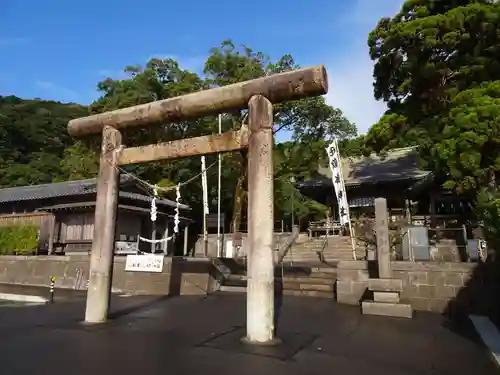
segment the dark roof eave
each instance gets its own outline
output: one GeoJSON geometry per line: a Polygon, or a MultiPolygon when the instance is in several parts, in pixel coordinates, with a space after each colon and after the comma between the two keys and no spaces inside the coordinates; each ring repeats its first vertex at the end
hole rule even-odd
{"type": "MultiPolygon", "coordinates": [[[[0,199],[0,203],[9,203],[22,202],[42,200],[49,199],[55,199],[65,197],[84,197],[93,195],[97,194],[95,189],[89,189],[89,190],[82,192],[69,193],[57,195],[33,196],[16,197],[15,199],[0,199]]],[[[136,201],[151,202],[152,198],[148,196],[136,193],[127,192],[123,191],[119,191],[119,197],[134,200],[136,201]]],[[[177,206],[176,202],[170,200],[164,199],[156,199],[158,204],[174,208],[177,206]]],[[[180,210],[191,211],[191,207],[184,204],[180,204],[180,210]]]]}
{"type": "MultiPolygon", "coordinates": [[[[90,208],[94,208],[96,204],[94,200],[91,202],[81,202],[62,204],[58,204],[39,208],[35,211],[40,212],[44,211],[49,212],[62,210],[81,209],[90,208]]],[[[140,207],[119,204],[118,207],[120,209],[138,212],[145,214],[149,214],[150,210],[140,207]]],[[[164,212],[158,210],[158,214],[164,216],[174,218],[174,215],[164,212]]],[[[192,219],[181,216],[179,216],[180,221],[185,221],[192,222],[192,219]]]]}
{"type": "MultiPolygon", "coordinates": [[[[405,181],[414,182],[416,183],[425,179],[429,177],[430,171],[429,174],[420,176],[405,177],[397,178],[389,180],[375,180],[355,182],[346,182],[345,185],[347,188],[352,187],[358,187],[364,185],[372,185],[392,183],[405,181]]],[[[323,180],[310,181],[298,182],[294,185],[299,188],[306,187],[333,187],[331,180],[323,180]]]]}

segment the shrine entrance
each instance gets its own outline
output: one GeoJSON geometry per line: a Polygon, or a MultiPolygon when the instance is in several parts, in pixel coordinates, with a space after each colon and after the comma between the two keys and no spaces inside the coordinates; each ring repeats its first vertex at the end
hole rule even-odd
{"type": "Polygon", "coordinates": [[[275,340],[274,319],[273,205],[273,103],[277,103],[326,94],[328,90],[327,75],[324,65],[272,75],[257,79],[127,108],[72,120],[67,126],[70,136],[77,137],[93,134],[102,134],[102,141],[97,190],[94,233],[90,263],[90,271],[85,318],[86,323],[101,323],[107,321],[111,289],[119,174],[119,166],[155,161],[233,151],[248,147],[248,241],[249,247],[247,301],[247,331],[246,340],[250,343],[271,343],[275,340]],[[249,126],[230,132],[137,147],[126,148],[122,142],[121,129],[171,123],[248,107],[249,126]]]}

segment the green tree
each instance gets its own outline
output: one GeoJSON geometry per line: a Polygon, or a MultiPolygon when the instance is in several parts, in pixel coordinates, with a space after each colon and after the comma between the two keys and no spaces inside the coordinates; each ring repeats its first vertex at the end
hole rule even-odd
{"type": "Polygon", "coordinates": [[[500,35],[497,31],[500,26],[500,4],[494,1],[408,0],[403,5],[400,12],[394,18],[383,18],[369,36],[370,55],[374,61],[375,97],[387,102],[389,110],[370,130],[366,138],[368,148],[377,151],[389,148],[410,145],[418,145],[423,161],[447,182],[445,186],[461,194],[483,186],[494,176],[497,167],[495,147],[499,136],[494,125],[492,130],[485,127],[493,125],[496,117],[495,105],[497,85],[495,81],[500,80],[500,35]]]}
{"type": "MultiPolygon", "coordinates": [[[[287,54],[274,62],[262,52],[256,52],[245,46],[237,46],[229,39],[211,50],[204,67],[204,78],[181,68],[177,62],[171,59],[164,60],[152,59],[144,66],[129,66],[125,70],[129,77],[123,80],[107,79],[97,85],[103,96],[90,106],[91,113],[96,113],[167,98],[211,87],[217,87],[298,68],[292,57],[287,54]]],[[[302,151],[295,151],[296,156],[302,153],[302,157],[295,157],[293,163],[298,162],[302,170],[313,165],[316,171],[318,157],[325,150],[312,146],[334,136],[343,137],[353,137],[356,133],[356,127],[344,118],[340,111],[327,105],[322,97],[276,105],[275,110],[275,132],[285,130],[292,131],[294,139],[302,145],[302,151]]],[[[214,115],[203,118],[178,124],[166,124],[143,130],[135,130],[124,132],[124,137],[127,145],[136,145],[191,137],[218,132],[218,120],[214,115]]],[[[242,216],[239,208],[231,210],[234,205],[242,207],[244,200],[245,173],[246,167],[245,152],[224,155],[222,174],[222,205],[229,216],[242,216]]],[[[199,157],[159,163],[151,163],[135,167],[131,170],[150,182],[166,181],[175,182],[185,181],[197,175],[201,170],[199,157]]],[[[201,212],[201,183],[198,179],[182,189],[185,202],[191,205],[197,213],[201,212]]],[[[222,131],[239,128],[245,120],[246,111],[238,110],[223,114],[222,131]]],[[[217,190],[217,168],[212,168],[208,173],[208,181],[211,210],[215,209],[217,190]]],[[[277,176],[289,176],[291,171],[284,172],[276,168],[277,176]]],[[[280,189],[281,185],[276,183],[276,195],[288,194],[280,189]]],[[[216,156],[207,158],[207,166],[216,160],[216,156]]]]}
{"type": "Polygon", "coordinates": [[[60,170],[60,174],[58,180],[64,181],[67,180],[78,180],[96,177],[99,169],[99,154],[96,146],[89,145],[82,141],[78,141],[64,150],[59,166],[60,170]]]}

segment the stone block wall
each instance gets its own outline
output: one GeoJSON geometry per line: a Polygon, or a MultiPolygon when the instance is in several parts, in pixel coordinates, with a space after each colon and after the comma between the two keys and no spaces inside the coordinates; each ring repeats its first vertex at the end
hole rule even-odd
{"type": "MultiPolygon", "coordinates": [[[[410,262],[396,261],[392,263],[393,277],[403,280],[403,291],[400,298],[410,302],[413,308],[418,311],[428,311],[442,313],[449,310],[452,305],[462,304],[463,300],[471,300],[463,297],[475,277],[476,264],[448,262],[437,263],[429,262],[410,262]]],[[[361,301],[370,297],[367,287],[369,278],[377,278],[376,262],[358,261],[343,261],[338,264],[336,290],[337,302],[358,305],[361,301]]],[[[459,308],[468,308],[463,305],[459,308]]]]}
{"type": "MultiPolygon", "coordinates": [[[[125,271],[125,257],[115,257],[113,273],[113,292],[121,293],[159,295],[195,295],[211,293],[216,287],[216,269],[209,260],[201,259],[164,258],[163,273],[150,273],[125,271]]],[[[88,278],[89,262],[89,256],[0,256],[0,283],[32,285],[37,286],[48,286],[51,275],[56,277],[56,288],[77,289],[85,289],[88,278]]]]}

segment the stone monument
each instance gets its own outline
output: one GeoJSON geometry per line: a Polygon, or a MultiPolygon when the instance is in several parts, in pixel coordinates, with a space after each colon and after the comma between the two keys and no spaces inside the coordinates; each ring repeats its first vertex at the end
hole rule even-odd
{"type": "Polygon", "coordinates": [[[403,303],[400,299],[400,294],[403,290],[402,280],[393,278],[391,267],[389,235],[388,226],[388,219],[387,202],[385,198],[376,198],[375,203],[376,227],[377,250],[376,252],[377,256],[378,278],[370,278],[368,281],[368,288],[373,294],[373,301],[367,300],[362,302],[362,312],[364,314],[411,318],[413,317],[413,309],[409,303],[403,303]]]}

